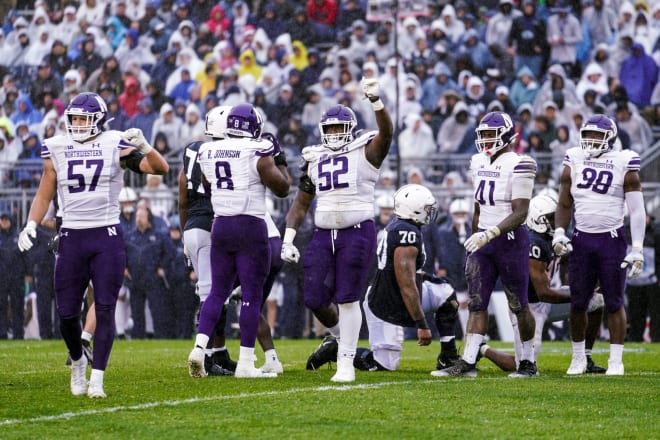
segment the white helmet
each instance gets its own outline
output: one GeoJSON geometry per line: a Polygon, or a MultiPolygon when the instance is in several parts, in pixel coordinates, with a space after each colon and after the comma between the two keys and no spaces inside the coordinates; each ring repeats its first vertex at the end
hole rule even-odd
{"type": "Polygon", "coordinates": [[[550,193],[546,194],[538,195],[532,198],[530,201],[526,223],[527,227],[532,230],[539,233],[546,233],[551,235],[555,232],[552,223],[554,219],[549,218],[550,216],[554,217],[554,214],[557,207],[557,198],[550,193]]]}
{"type": "Polygon", "coordinates": [[[394,214],[401,219],[411,220],[419,224],[428,224],[435,220],[437,213],[437,208],[434,206],[436,202],[435,198],[429,189],[421,185],[415,184],[408,184],[400,188],[394,195],[394,214]]]}
{"type": "Polygon", "coordinates": [[[136,193],[132,188],[128,187],[123,187],[120,191],[118,196],[118,200],[120,203],[125,202],[136,202],[138,198],[136,193]]]}
{"type": "Polygon", "coordinates": [[[213,138],[224,139],[227,127],[227,118],[232,106],[227,105],[223,105],[212,108],[206,115],[205,130],[205,134],[213,138]]]}
{"type": "Polygon", "coordinates": [[[467,199],[461,198],[457,198],[459,199],[454,199],[451,203],[449,207],[449,214],[466,213],[470,213],[470,204],[467,199]]]}

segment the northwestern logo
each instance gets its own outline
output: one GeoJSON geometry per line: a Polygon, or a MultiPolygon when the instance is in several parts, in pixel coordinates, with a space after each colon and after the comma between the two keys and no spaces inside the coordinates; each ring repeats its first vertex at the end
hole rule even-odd
{"type": "Polygon", "coordinates": [[[112,226],[107,228],[108,236],[117,236],[117,231],[115,226],[112,226]]]}

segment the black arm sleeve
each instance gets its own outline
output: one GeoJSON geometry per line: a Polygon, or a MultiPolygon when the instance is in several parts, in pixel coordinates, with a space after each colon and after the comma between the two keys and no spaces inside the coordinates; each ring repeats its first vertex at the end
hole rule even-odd
{"type": "Polygon", "coordinates": [[[310,177],[306,174],[305,174],[301,176],[300,180],[299,189],[313,196],[315,196],[315,186],[312,181],[310,177]]]}
{"type": "Polygon", "coordinates": [[[140,174],[144,174],[140,169],[140,163],[144,155],[137,150],[133,150],[131,153],[126,156],[122,157],[120,161],[122,165],[134,172],[140,174]]]}

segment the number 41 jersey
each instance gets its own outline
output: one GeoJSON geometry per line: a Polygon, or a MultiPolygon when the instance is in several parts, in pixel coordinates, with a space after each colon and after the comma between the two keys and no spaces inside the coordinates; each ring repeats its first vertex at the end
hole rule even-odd
{"type": "Polygon", "coordinates": [[[75,142],[68,136],[60,135],[44,140],[42,144],[41,156],[52,160],[57,176],[59,198],[63,215],[62,228],[83,229],[114,225],[119,223],[120,207],[118,197],[123,184],[124,171],[120,165],[120,153],[124,149],[133,147],[121,139],[121,132],[112,130],[102,133],[94,139],[83,142],[75,142]]]}
{"type": "Polygon", "coordinates": [[[614,151],[609,151],[597,157],[588,157],[581,148],[576,147],[567,150],[563,164],[571,169],[571,186],[570,191],[574,200],[576,229],[584,232],[595,233],[607,232],[617,229],[623,225],[625,200],[623,186],[625,176],[628,171],[639,171],[641,162],[638,154],[632,150],[614,151]]]}

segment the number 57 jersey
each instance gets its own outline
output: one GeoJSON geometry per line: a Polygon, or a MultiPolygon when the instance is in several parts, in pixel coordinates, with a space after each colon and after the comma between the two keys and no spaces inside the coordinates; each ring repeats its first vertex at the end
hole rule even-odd
{"type": "Polygon", "coordinates": [[[599,233],[615,230],[623,225],[625,200],[623,187],[625,176],[628,171],[639,171],[641,162],[638,154],[632,150],[614,151],[608,151],[597,157],[588,157],[580,147],[568,149],[563,162],[564,167],[569,167],[571,171],[571,186],[570,191],[574,200],[575,210],[575,225],[578,230],[591,233],[599,233]]]}
{"type": "Polygon", "coordinates": [[[120,164],[121,151],[132,146],[121,140],[121,132],[112,130],[102,133],[91,141],[77,142],[64,135],[52,137],[43,141],[41,151],[42,158],[51,159],[57,175],[58,193],[62,211],[62,228],[83,229],[114,225],[119,223],[120,207],[118,199],[123,183],[124,172],[120,164]]]}

